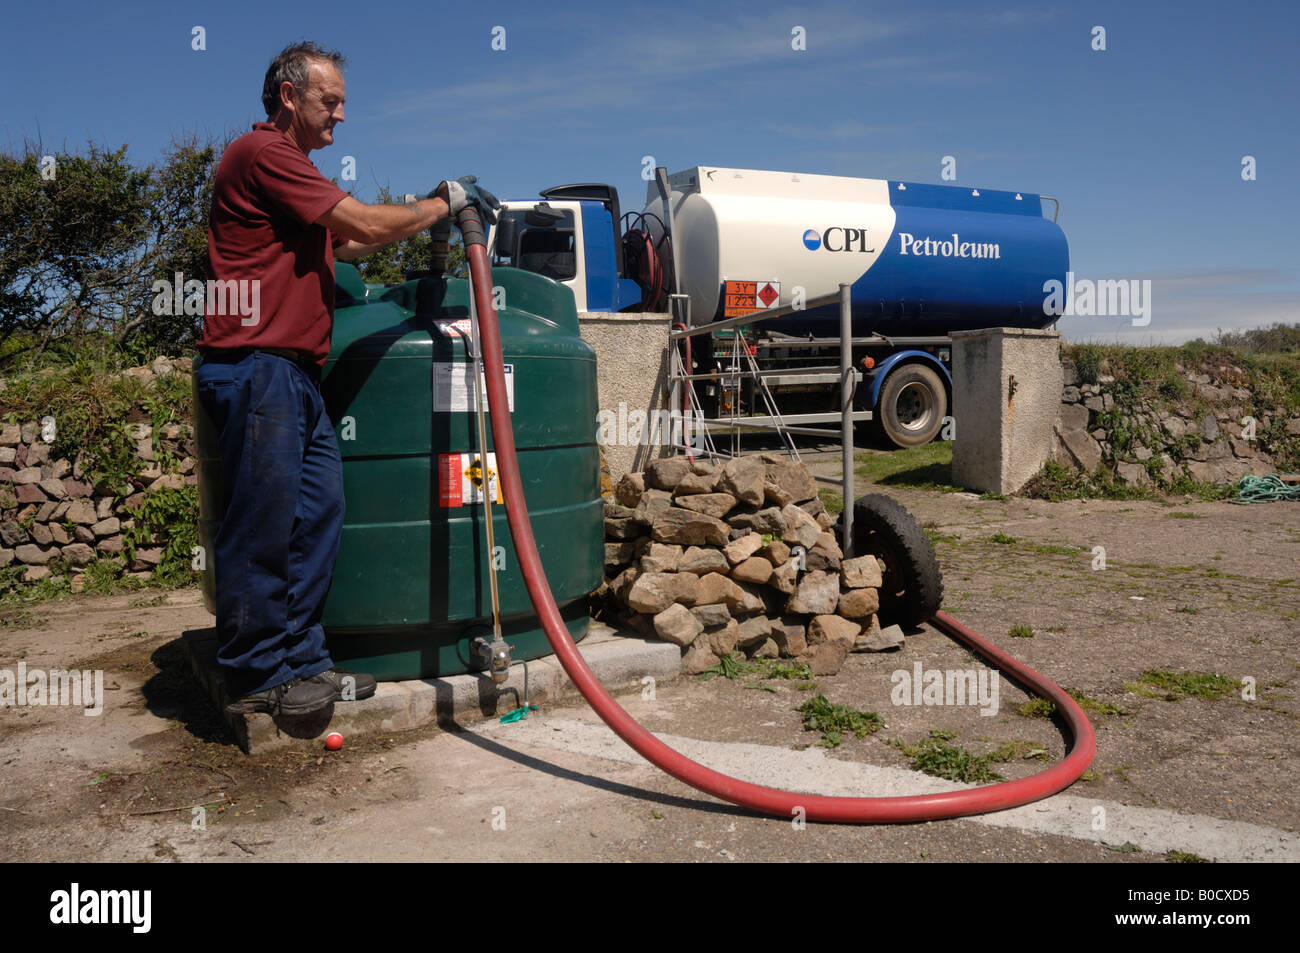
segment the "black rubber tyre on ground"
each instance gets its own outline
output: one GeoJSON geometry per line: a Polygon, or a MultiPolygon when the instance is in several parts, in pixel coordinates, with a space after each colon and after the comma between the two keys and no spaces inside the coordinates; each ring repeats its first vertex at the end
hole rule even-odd
{"type": "Polygon", "coordinates": [[[873,422],[884,439],[900,449],[928,444],[939,435],[945,417],[948,413],[948,398],[946,388],[939,374],[925,364],[911,363],[897,368],[888,375],[881,389],[873,422]]]}
{"type": "Polygon", "coordinates": [[[881,625],[899,624],[905,629],[914,628],[933,617],[941,606],[943,590],[941,573],[933,548],[915,518],[897,501],[882,494],[866,494],[854,501],[853,520],[854,556],[874,555],[883,563],[879,616],[881,625]]]}

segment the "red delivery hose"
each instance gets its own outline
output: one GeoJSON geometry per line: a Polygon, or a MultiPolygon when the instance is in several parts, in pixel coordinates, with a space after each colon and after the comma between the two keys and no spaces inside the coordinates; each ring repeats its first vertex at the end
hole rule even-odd
{"type": "MultiPolygon", "coordinates": [[[[530,597],[547,636],[564,669],[594,710],[626,743],[660,769],[700,791],[758,812],[785,818],[801,815],[808,820],[853,823],[894,823],[928,821],[1004,810],[1041,799],[1067,788],[1089,767],[1097,747],[1090,723],[1073,699],[1061,688],[1003,652],[946,613],[940,612],[934,618],[939,627],[1015,680],[1055,704],[1068,725],[1074,743],[1063,761],[1031,777],[961,791],[902,797],[846,797],[787,792],[731,778],[688,759],[659,740],[623,710],[590,670],[570,637],[547,584],[526,510],[509,413],[491,413],[492,433],[507,518],[530,597]]],[[[459,213],[478,315],[489,409],[508,407],[500,336],[481,224],[472,208],[459,213]]]]}

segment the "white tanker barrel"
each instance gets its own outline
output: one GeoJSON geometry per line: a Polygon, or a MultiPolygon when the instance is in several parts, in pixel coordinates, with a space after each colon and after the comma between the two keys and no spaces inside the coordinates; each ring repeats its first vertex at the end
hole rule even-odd
{"type": "MultiPolygon", "coordinates": [[[[841,282],[852,283],[853,334],[930,335],[991,326],[1046,327],[1056,319],[1044,311],[1044,282],[1065,280],[1069,250],[1062,229],[1043,216],[1039,195],[858,178],[699,167],[670,176],[682,290],[691,297],[693,323],[700,324],[768,308],[835,293],[841,282]]],[[[797,335],[838,336],[838,304],[764,321],[763,328],[797,335]]],[[[646,211],[664,219],[663,204],[650,186],[646,211]]]]}

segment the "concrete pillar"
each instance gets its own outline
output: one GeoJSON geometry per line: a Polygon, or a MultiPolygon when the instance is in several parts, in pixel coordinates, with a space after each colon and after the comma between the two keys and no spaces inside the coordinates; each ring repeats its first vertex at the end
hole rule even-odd
{"type": "Polygon", "coordinates": [[[1052,452],[1054,427],[1063,391],[1063,372],[1059,357],[1059,331],[994,328],[952,333],[953,406],[955,426],[952,471],[953,483],[981,492],[1012,493],[1020,489],[1041,467],[1052,452]]]}
{"type": "Polygon", "coordinates": [[[660,441],[653,438],[652,427],[663,421],[670,404],[667,380],[670,315],[654,313],[580,312],[578,316],[581,338],[597,352],[598,411],[613,426],[606,428],[605,457],[613,484],[628,472],[643,470],[650,460],[661,455],[660,441]]]}

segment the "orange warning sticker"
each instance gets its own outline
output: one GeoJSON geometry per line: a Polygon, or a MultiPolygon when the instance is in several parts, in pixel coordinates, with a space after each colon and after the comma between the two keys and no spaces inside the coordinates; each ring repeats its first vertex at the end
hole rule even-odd
{"type": "Polygon", "coordinates": [[[724,317],[733,317],[748,314],[759,309],[755,306],[756,298],[757,282],[749,281],[729,281],[724,282],[724,317]]]}
{"type": "Polygon", "coordinates": [[[779,298],[780,283],[775,281],[749,281],[729,280],[724,283],[724,317],[735,317],[749,314],[772,307],[779,298]]]}

